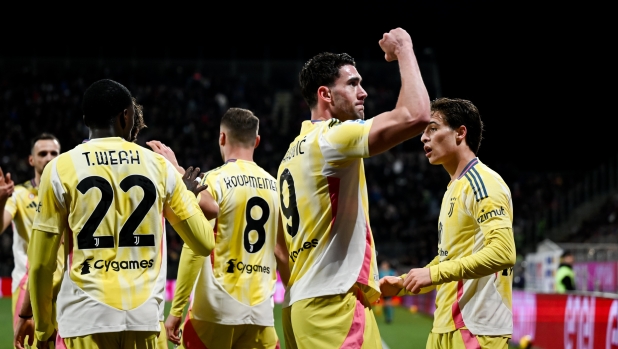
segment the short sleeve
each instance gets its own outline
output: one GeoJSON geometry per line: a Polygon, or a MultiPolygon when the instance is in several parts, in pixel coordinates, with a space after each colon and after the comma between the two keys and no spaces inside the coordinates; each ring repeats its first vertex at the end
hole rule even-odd
{"type": "Polygon", "coordinates": [[[183,221],[197,213],[201,213],[197,200],[194,194],[188,190],[182,179],[181,174],[166,160],[167,173],[166,188],[166,198],[164,206],[164,217],[173,225],[178,222],[183,221]]]}
{"type": "Polygon", "coordinates": [[[63,233],[68,223],[68,215],[64,201],[64,196],[65,192],[57,171],[57,159],[53,159],[45,168],[42,174],[38,190],[39,202],[33,225],[33,229],[51,233],[59,234],[63,233]]]}
{"type": "Polygon", "coordinates": [[[470,212],[476,220],[484,234],[490,231],[501,228],[512,228],[513,215],[510,192],[506,186],[500,183],[493,178],[486,178],[489,180],[484,180],[479,176],[471,176],[472,182],[471,188],[472,193],[468,197],[468,205],[470,212]]]}
{"type": "Polygon", "coordinates": [[[372,124],[372,120],[351,120],[343,122],[333,119],[328,123],[328,130],[321,135],[319,139],[320,148],[325,159],[328,163],[339,162],[345,162],[346,160],[369,157],[369,151],[368,138],[370,129],[372,124]]]}

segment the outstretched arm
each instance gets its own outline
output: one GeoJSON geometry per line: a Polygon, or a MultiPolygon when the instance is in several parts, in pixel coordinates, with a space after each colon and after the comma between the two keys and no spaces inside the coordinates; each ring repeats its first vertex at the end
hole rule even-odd
{"type": "Polygon", "coordinates": [[[385,34],[379,42],[380,46],[385,53],[385,59],[390,62],[398,60],[401,78],[401,87],[397,103],[394,110],[380,114],[373,118],[373,122],[369,135],[369,152],[371,156],[379,154],[403,142],[420,134],[425,128],[429,121],[430,115],[430,102],[413,49],[412,41],[409,34],[401,28],[396,28],[385,34]]]}

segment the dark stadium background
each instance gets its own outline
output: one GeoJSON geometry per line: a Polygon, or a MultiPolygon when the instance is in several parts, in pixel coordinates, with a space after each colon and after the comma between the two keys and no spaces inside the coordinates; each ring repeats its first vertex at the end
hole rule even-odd
{"type": "MultiPolygon", "coordinates": [[[[123,9],[101,20],[82,16],[67,18],[34,15],[20,25],[4,23],[0,35],[0,92],[31,93],[31,86],[58,81],[63,66],[74,73],[92,64],[85,86],[102,77],[131,76],[129,81],[118,80],[134,92],[145,108],[146,129],[139,140],[172,139],[204,148],[180,151],[180,160],[206,166],[221,162],[215,139],[197,140],[208,132],[198,132],[181,141],[186,135],[166,133],[166,128],[182,130],[183,115],[156,118],[156,123],[148,122],[154,108],[172,110],[174,106],[157,107],[157,97],[131,88],[155,83],[156,77],[168,74],[175,84],[179,72],[154,68],[161,62],[194,67],[201,65],[204,69],[184,70],[181,76],[188,81],[207,78],[210,63],[243,66],[255,61],[259,70],[266,61],[273,70],[266,88],[260,82],[234,77],[234,86],[244,85],[244,108],[263,108],[250,104],[262,93],[276,93],[280,86],[297,87],[297,71],[276,68],[280,61],[302,63],[320,51],[347,52],[355,58],[366,84],[393,88],[391,93],[371,93],[366,101],[376,100],[376,113],[394,107],[398,79],[396,63],[376,70],[370,67],[383,65],[383,55],[377,43],[384,32],[399,26],[410,32],[419,61],[435,75],[423,75],[433,98],[440,96],[469,99],[479,108],[486,128],[478,157],[503,176],[515,194],[515,216],[549,211],[557,196],[582,180],[588,172],[616,160],[618,153],[616,142],[614,81],[616,56],[605,9],[580,2],[554,6],[519,2],[503,3],[429,1],[417,3],[387,4],[364,2],[341,4],[305,4],[296,9],[256,3],[242,13],[212,4],[203,8],[175,7],[164,14],[163,8],[137,10],[123,9]],[[113,65],[112,76],[94,76],[107,65],[113,65]]],[[[413,159],[421,144],[418,137],[367,164],[369,189],[374,195],[371,218],[379,254],[400,267],[418,266],[433,254],[435,243],[434,208],[431,203],[412,205],[410,201],[439,200],[449,179],[440,167],[432,168],[413,159]],[[387,184],[402,178],[414,183],[414,192],[390,193],[387,184]],[[396,174],[379,172],[375,169],[388,166],[400,159],[404,170],[396,174]],[[401,220],[408,214],[421,214],[411,232],[401,220]]],[[[6,94],[0,100],[0,167],[20,173],[19,180],[24,182],[32,170],[18,170],[29,149],[8,147],[7,138],[22,144],[41,130],[37,127],[56,123],[39,114],[37,123],[13,120],[6,94]]],[[[11,275],[10,228],[0,239],[0,276],[11,275]]],[[[518,240],[518,254],[533,250],[542,236],[525,236],[518,240]]],[[[280,149],[264,150],[265,142],[255,154],[258,165],[263,155],[271,165],[280,149]]],[[[87,135],[73,132],[71,138],[62,139],[64,152],[77,144],[87,135]]],[[[234,93],[223,78],[212,78],[212,87],[221,87],[232,102],[234,93]]],[[[81,123],[78,106],[74,103],[63,122],[81,123]]],[[[296,123],[309,115],[299,104],[293,110],[296,123]]],[[[219,129],[216,112],[203,124],[219,129]]],[[[280,137],[266,122],[260,133],[280,137]]],[[[295,123],[289,123],[288,136],[292,138],[299,131],[295,123]]],[[[169,278],[175,276],[174,257],[170,258],[169,278]]],[[[178,240],[171,239],[170,254],[179,249],[178,240]]],[[[74,89],[71,99],[80,95],[74,89]]],[[[571,241],[586,240],[576,236],[571,241]]]]}

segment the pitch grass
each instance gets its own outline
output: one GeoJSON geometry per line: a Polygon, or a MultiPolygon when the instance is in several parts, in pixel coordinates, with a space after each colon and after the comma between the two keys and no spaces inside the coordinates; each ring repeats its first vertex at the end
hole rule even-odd
{"type": "MultiPolygon", "coordinates": [[[[394,316],[394,321],[389,324],[385,324],[383,316],[376,316],[377,321],[382,339],[386,343],[390,349],[424,349],[427,337],[432,325],[432,319],[428,316],[416,313],[414,314],[402,307],[395,307],[394,316]]],[[[7,349],[12,348],[12,339],[13,337],[11,319],[11,298],[0,298],[0,349],[7,349]]],[[[283,333],[281,325],[281,309],[280,305],[275,305],[275,326],[281,342],[281,348],[285,348],[283,333]]],[[[165,313],[168,314],[171,302],[166,303],[165,313]]],[[[173,345],[168,342],[169,349],[173,349],[173,345]]]]}

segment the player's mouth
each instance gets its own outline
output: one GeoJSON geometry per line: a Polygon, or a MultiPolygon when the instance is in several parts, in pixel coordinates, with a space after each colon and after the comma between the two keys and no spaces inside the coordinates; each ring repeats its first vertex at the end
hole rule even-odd
{"type": "Polygon", "coordinates": [[[424,148],[426,155],[426,157],[429,157],[432,151],[431,147],[427,146],[424,147],[424,148]]]}

